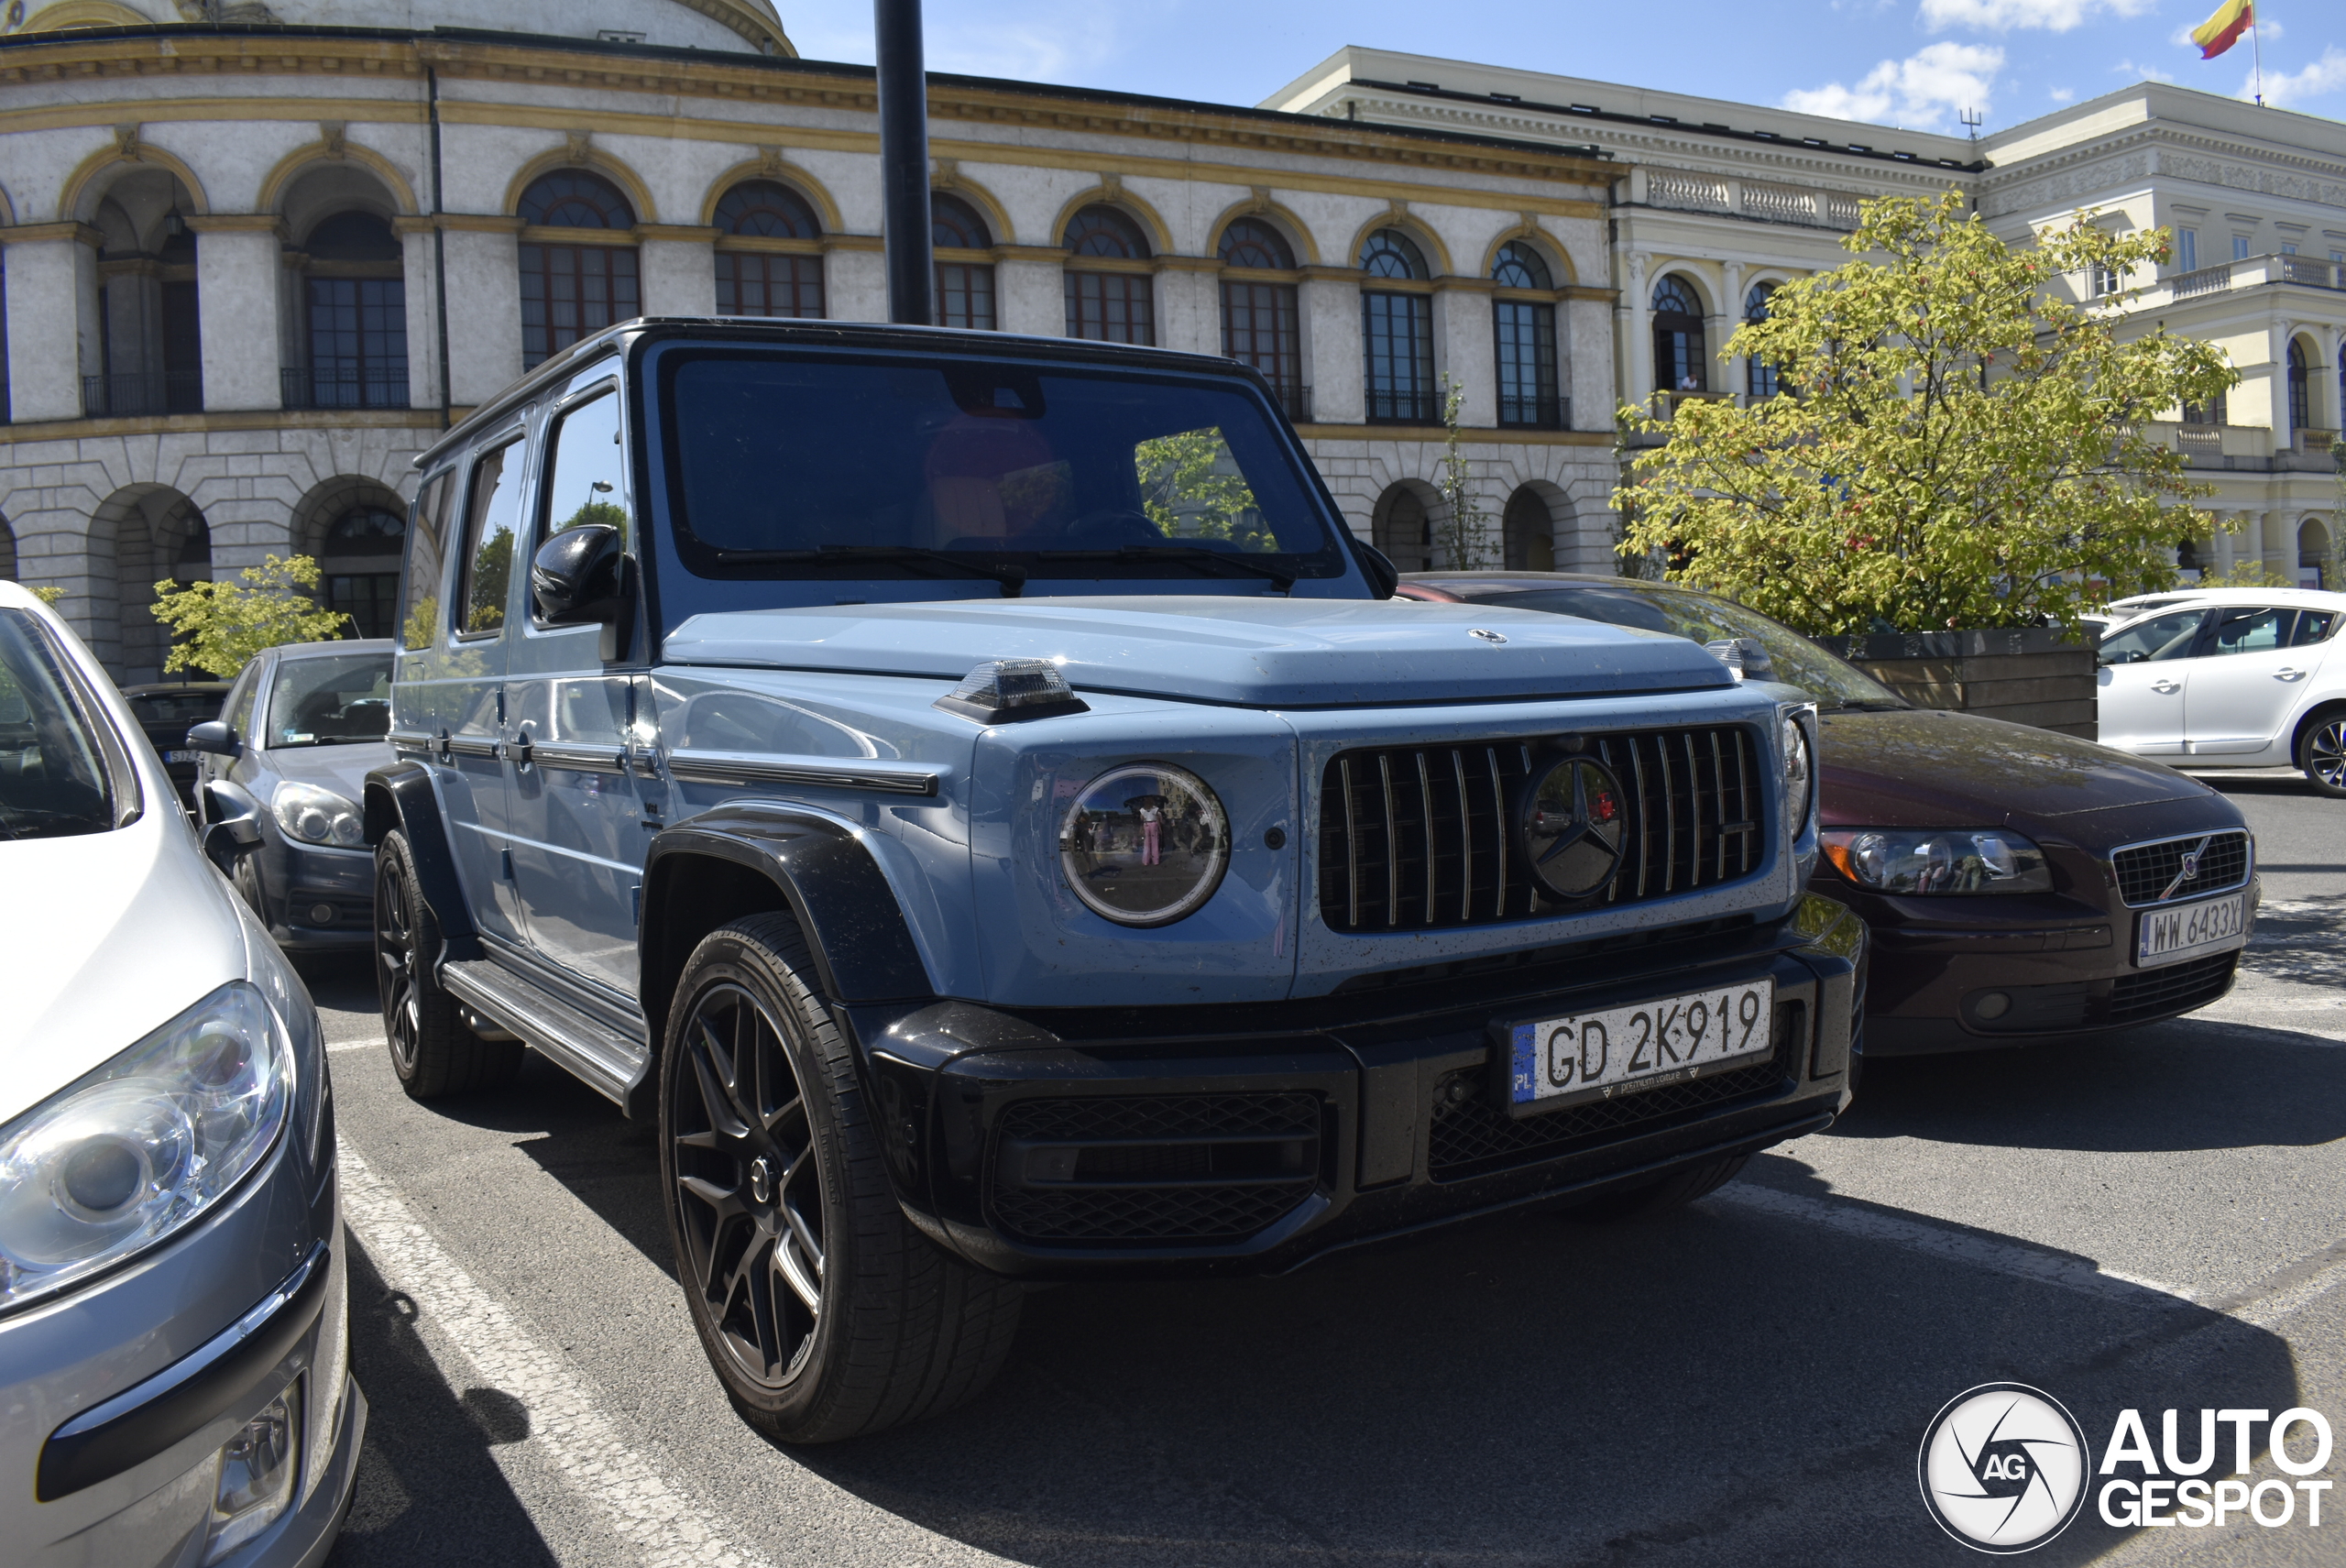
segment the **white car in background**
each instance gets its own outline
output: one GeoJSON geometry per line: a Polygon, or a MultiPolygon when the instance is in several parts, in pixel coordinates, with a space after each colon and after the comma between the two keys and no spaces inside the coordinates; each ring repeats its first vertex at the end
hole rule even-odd
{"type": "Polygon", "coordinates": [[[45,605],[17,584],[0,580],[0,1557],[12,1566],[169,1563],[174,1568],[294,1568],[323,1558],[349,1506],[367,1406],[349,1370],[345,1267],[330,1094],[317,1017],[305,986],[199,846],[165,769],[104,671],[45,605]]]}
{"type": "Polygon", "coordinates": [[[2346,798],[2346,655],[2340,652],[2346,619],[2346,594],[2314,589],[2226,588],[2194,594],[2163,594],[2110,607],[2137,612],[2105,631],[2099,651],[2099,739],[2102,743],[2183,769],[2299,768],[2323,795],[2346,798]]]}

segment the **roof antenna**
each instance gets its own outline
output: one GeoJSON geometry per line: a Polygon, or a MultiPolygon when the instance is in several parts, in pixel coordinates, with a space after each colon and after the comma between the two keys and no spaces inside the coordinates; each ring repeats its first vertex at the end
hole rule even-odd
{"type": "Polygon", "coordinates": [[[1982,114],[1976,107],[1965,109],[1958,114],[1958,120],[1968,128],[1970,140],[1976,145],[1979,138],[1979,130],[1984,120],[1982,114]]]}

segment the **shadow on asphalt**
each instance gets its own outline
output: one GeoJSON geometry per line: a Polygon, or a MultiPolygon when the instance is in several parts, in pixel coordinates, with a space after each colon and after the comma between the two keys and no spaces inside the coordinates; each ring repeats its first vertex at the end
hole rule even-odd
{"type": "Polygon", "coordinates": [[[459,1396],[450,1389],[416,1334],[414,1303],[385,1285],[358,1240],[347,1235],[353,1370],[372,1407],[352,1508],[327,1564],[334,1568],[411,1568],[413,1564],[553,1565],[556,1560],[488,1450],[527,1434],[513,1428],[518,1402],[499,1390],[470,1388],[459,1396]]]}

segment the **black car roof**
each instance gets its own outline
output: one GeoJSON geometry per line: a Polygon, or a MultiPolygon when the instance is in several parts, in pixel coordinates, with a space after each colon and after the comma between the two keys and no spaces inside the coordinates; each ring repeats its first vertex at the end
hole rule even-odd
{"type": "Polygon", "coordinates": [[[726,317],[640,317],[610,326],[558,352],[470,413],[413,460],[413,466],[427,471],[552,384],[565,379],[605,349],[638,339],[688,336],[702,340],[926,351],[976,359],[1025,358],[1221,375],[1261,382],[1260,373],[1248,365],[1215,355],[981,330],[818,320],[726,317]]]}

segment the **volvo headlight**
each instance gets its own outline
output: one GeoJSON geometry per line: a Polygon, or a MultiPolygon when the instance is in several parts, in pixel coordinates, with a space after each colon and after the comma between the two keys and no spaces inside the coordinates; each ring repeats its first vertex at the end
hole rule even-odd
{"type": "Polygon", "coordinates": [[[1875,892],[1903,894],[2034,893],[2052,890],[2051,873],[2040,849],[2028,839],[2004,829],[1907,829],[1843,828],[1823,833],[1825,853],[1835,868],[1855,883],[1875,892]]]}
{"type": "Polygon", "coordinates": [[[268,1154],[289,1113],[295,1082],[291,1044],[258,989],[243,981],[229,983],[141,1043],[0,1129],[0,1310],[60,1290],[161,1241],[215,1206],[268,1154]]]}
{"type": "Polygon", "coordinates": [[[1063,818],[1059,837],[1060,861],[1068,885],[1086,906],[1113,922],[1134,927],[1161,926],[1179,920],[1204,905],[1219,885],[1229,861],[1229,828],[1222,806],[1201,779],[1178,767],[1146,762],[1119,767],[1092,780],[1080,791],[1063,818]]]}
{"type": "Polygon", "coordinates": [[[364,824],[357,806],[342,795],[312,784],[285,781],[278,785],[271,806],[280,828],[290,836],[307,842],[354,849],[365,847],[364,824]]]}

